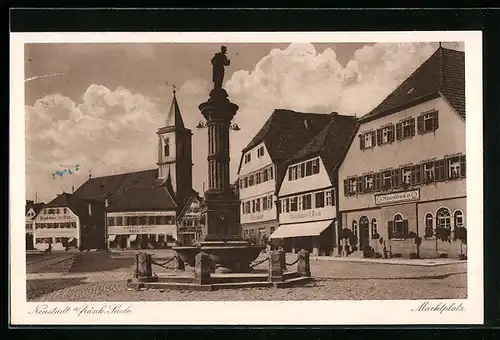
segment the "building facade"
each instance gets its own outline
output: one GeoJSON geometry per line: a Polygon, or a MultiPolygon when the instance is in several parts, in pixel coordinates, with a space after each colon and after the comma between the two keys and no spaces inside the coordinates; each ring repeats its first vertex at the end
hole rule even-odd
{"type": "Polygon", "coordinates": [[[445,256],[454,257],[460,253],[463,242],[453,240],[453,233],[461,227],[466,227],[466,173],[464,56],[462,52],[440,48],[374,110],[360,119],[357,133],[339,170],[339,200],[342,229],[350,230],[356,237],[355,248],[362,250],[369,248],[376,252],[405,257],[412,256],[428,257],[445,256]]]}
{"type": "Polygon", "coordinates": [[[279,190],[279,201],[278,205],[279,217],[279,228],[271,235],[271,239],[281,239],[285,250],[294,252],[301,249],[306,249],[314,255],[332,255],[336,253],[337,247],[337,216],[338,212],[337,195],[337,170],[345,153],[356,127],[356,119],[352,116],[343,116],[334,114],[330,123],[322,130],[294,156],[289,160],[286,174],[279,190]]]}
{"type": "Polygon", "coordinates": [[[36,203],[33,201],[26,201],[25,218],[25,238],[26,250],[34,250],[34,239],[33,235],[34,231],[34,221],[36,217],[43,207],[45,203],[36,203]]]}
{"type": "Polygon", "coordinates": [[[33,247],[38,250],[43,251],[49,250],[54,251],[76,249],[84,250],[95,249],[105,249],[105,240],[104,205],[98,201],[81,199],[72,194],[62,193],[44,207],[41,210],[34,220],[34,234],[33,232],[34,243],[33,247]]]}
{"type": "Polygon", "coordinates": [[[286,170],[286,161],[297,152],[325,126],[330,120],[329,115],[309,113],[303,113],[280,109],[275,110],[258,133],[242,151],[242,155],[238,172],[238,188],[240,203],[240,216],[243,238],[247,239],[254,243],[265,243],[268,238],[279,227],[278,218],[277,197],[279,188],[286,170]]]}
{"type": "Polygon", "coordinates": [[[196,243],[201,240],[202,231],[204,222],[202,218],[200,206],[201,200],[200,198],[193,195],[187,203],[184,208],[180,213],[177,218],[177,238],[179,246],[190,246],[196,243]]]}

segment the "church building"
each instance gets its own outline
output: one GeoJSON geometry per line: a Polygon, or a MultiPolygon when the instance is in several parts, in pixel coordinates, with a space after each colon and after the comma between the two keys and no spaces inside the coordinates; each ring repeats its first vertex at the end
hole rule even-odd
{"type": "Polygon", "coordinates": [[[101,177],[91,178],[75,191],[75,195],[85,198],[91,198],[98,199],[104,202],[106,209],[106,226],[108,247],[112,249],[134,249],[163,248],[174,245],[178,238],[177,233],[177,218],[188,203],[192,202],[191,197],[198,195],[192,188],[192,135],[191,130],[186,128],[183,121],[175,91],[165,125],[157,130],[158,140],[157,148],[158,152],[157,167],[153,169],[101,177]]]}

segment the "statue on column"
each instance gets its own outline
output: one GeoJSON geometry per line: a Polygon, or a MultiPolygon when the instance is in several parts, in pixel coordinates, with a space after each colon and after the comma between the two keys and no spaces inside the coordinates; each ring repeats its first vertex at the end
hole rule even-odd
{"type": "Polygon", "coordinates": [[[213,75],[212,79],[214,83],[214,89],[222,89],[222,85],[224,77],[225,70],[225,66],[230,66],[230,61],[226,55],[227,49],[225,46],[221,46],[221,52],[216,53],[212,59],[211,62],[213,66],[213,75]]]}

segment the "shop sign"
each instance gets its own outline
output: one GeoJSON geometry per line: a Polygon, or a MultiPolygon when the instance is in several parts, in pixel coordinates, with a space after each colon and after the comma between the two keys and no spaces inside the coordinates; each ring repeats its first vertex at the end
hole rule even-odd
{"type": "Polygon", "coordinates": [[[51,229],[36,229],[35,232],[36,237],[77,237],[78,233],[78,232],[77,228],[55,228],[51,229]]]}
{"type": "Polygon", "coordinates": [[[393,193],[376,195],[375,198],[375,204],[380,205],[396,203],[411,201],[416,201],[420,199],[420,194],[419,190],[412,190],[410,191],[401,192],[393,193]]]}
{"type": "Polygon", "coordinates": [[[308,211],[303,211],[294,213],[290,213],[290,219],[292,220],[296,220],[310,218],[321,217],[322,213],[321,211],[313,210],[306,210],[308,211]]]}
{"type": "Polygon", "coordinates": [[[253,221],[259,221],[264,219],[264,214],[252,214],[248,216],[248,220],[253,221]]]}
{"type": "Polygon", "coordinates": [[[165,225],[161,226],[155,225],[145,225],[141,226],[108,226],[108,234],[114,234],[118,235],[129,234],[172,234],[175,228],[175,225],[165,225]]]}
{"type": "Polygon", "coordinates": [[[57,221],[57,222],[62,221],[72,221],[74,220],[73,216],[69,215],[49,215],[45,216],[43,215],[38,217],[38,221],[42,221],[46,222],[57,221]]]}

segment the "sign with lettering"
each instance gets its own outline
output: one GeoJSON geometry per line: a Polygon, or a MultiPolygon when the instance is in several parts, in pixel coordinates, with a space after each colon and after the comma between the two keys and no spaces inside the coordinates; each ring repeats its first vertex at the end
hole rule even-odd
{"type": "Polygon", "coordinates": [[[73,216],[69,215],[55,215],[49,214],[51,215],[43,215],[39,216],[37,220],[40,221],[49,222],[72,221],[74,220],[73,216]]]}
{"type": "Polygon", "coordinates": [[[306,211],[297,212],[293,213],[290,213],[290,219],[293,220],[303,219],[308,218],[321,217],[322,213],[321,211],[310,210],[306,210],[306,211]]]}
{"type": "Polygon", "coordinates": [[[154,211],[150,212],[144,211],[140,211],[142,212],[111,212],[107,213],[108,218],[109,217],[124,216],[174,216],[176,215],[175,211],[154,211]]]}
{"type": "Polygon", "coordinates": [[[132,226],[108,226],[108,234],[120,235],[137,234],[174,234],[176,227],[175,225],[134,225],[132,226]]]}
{"type": "Polygon", "coordinates": [[[393,193],[377,195],[375,197],[375,204],[379,205],[395,203],[411,201],[416,201],[420,199],[420,194],[419,190],[412,190],[410,191],[409,191],[393,193]]]}
{"type": "Polygon", "coordinates": [[[35,229],[35,237],[78,237],[78,229],[76,228],[55,228],[51,229],[35,229]]]}
{"type": "Polygon", "coordinates": [[[251,214],[248,216],[248,220],[253,221],[258,221],[263,220],[264,216],[264,214],[251,214]]]}

